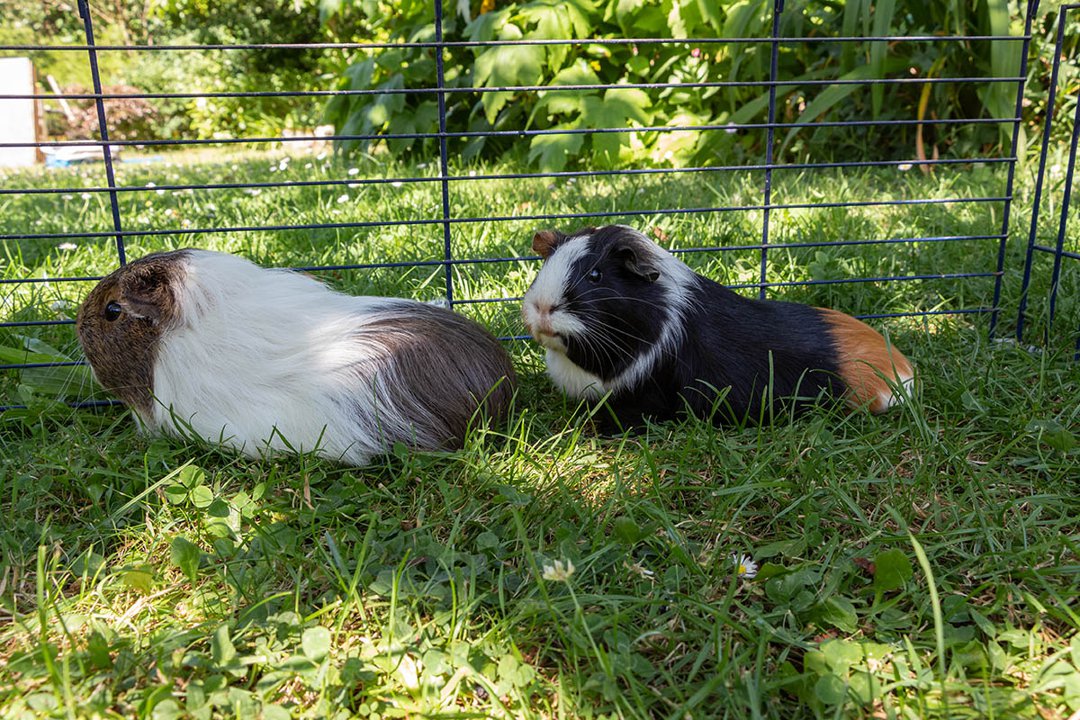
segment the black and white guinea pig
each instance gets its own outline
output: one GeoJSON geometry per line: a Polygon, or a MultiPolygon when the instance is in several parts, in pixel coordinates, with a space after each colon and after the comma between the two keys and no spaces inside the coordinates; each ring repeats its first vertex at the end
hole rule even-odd
{"type": "Polygon", "coordinates": [[[798,410],[824,397],[841,398],[850,406],[881,413],[904,398],[898,387],[911,388],[913,368],[905,357],[867,324],[841,312],[798,304],[745,298],[698,274],[637,231],[625,225],[583,229],[569,236],[552,230],[536,233],[532,248],[545,259],[540,271],[524,298],[523,317],[532,336],[546,348],[547,371],[557,386],[573,397],[597,398],[609,393],[608,405],[620,424],[628,427],[643,418],[669,419],[686,410],[719,423],[763,420],[792,403],[798,410]]]}
{"type": "Polygon", "coordinates": [[[76,322],[80,343],[98,381],[131,408],[145,429],[172,434],[194,432],[203,439],[235,448],[250,456],[281,451],[313,451],[326,458],[361,466],[399,441],[421,450],[459,447],[471,422],[479,413],[497,419],[509,408],[515,378],[510,359],[501,344],[479,325],[448,310],[406,299],[350,296],[333,291],[308,275],[281,269],[265,269],[237,256],[201,250],[186,249],[149,255],[123,267],[101,280],[82,304],[76,322]]]}

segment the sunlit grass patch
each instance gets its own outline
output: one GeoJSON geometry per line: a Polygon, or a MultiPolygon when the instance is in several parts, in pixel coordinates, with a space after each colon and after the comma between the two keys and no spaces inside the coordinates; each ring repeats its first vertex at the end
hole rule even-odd
{"type": "MultiPolygon", "coordinates": [[[[344,468],[307,456],[255,461],[197,444],[142,438],[121,408],[73,411],[42,391],[74,375],[3,371],[3,398],[30,398],[29,408],[0,414],[0,715],[15,717],[452,717],[1069,717],[1080,709],[1079,516],[1080,371],[1057,336],[1038,351],[986,339],[984,316],[946,315],[875,321],[919,368],[919,381],[911,401],[880,417],[821,409],[793,422],[719,429],[698,420],[649,425],[633,436],[597,436],[586,408],[561,396],[543,376],[543,355],[529,342],[510,344],[522,384],[507,424],[473,434],[459,453],[392,453],[367,469],[344,468]]],[[[348,163],[261,157],[165,168],[125,168],[126,182],[182,183],[341,178],[342,187],[130,194],[141,227],[202,227],[440,217],[441,185],[348,187],[348,163]]],[[[445,294],[442,224],[381,228],[357,227],[138,237],[129,246],[130,257],[187,243],[236,252],[268,265],[305,266],[425,260],[425,267],[325,271],[319,275],[341,290],[435,299],[445,294]]],[[[697,176],[676,182],[639,178],[460,182],[451,190],[473,217],[761,203],[759,180],[697,176]]],[[[550,221],[451,223],[452,246],[463,258],[512,260],[452,266],[455,298],[508,300],[456,306],[504,335],[523,333],[516,300],[535,276],[530,236],[550,221]]],[[[769,250],[769,280],[780,282],[994,269],[997,241],[919,242],[769,250]]],[[[992,213],[929,206],[916,210],[802,208],[772,211],[771,244],[993,233],[1001,220],[992,213]]],[[[993,278],[775,286],[768,295],[870,314],[982,306],[992,300],[993,278]]],[[[777,182],[777,202],[799,203],[841,198],[975,196],[987,192],[976,169],[927,177],[911,172],[824,174],[777,182]]],[[[111,239],[7,242],[3,278],[95,276],[115,266],[111,239]]],[[[760,244],[761,210],[696,216],[622,218],[675,249],[760,244]]],[[[90,284],[50,282],[0,286],[4,319],[58,319],[80,301],[90,284]]],[[[16,225],[40,217],[51,228],[111,227],[103,204],[92,218],[67,211],[90,201],[74,196],[12,201],[5,211],[16,225]]],[[[681,254],[698,270],[729,283],[758,281],[760,250],[681,254]]],[[[0,346],[55,352],[78,357],[71,327],[3,330],[0,346]]],[[[363,168],[389,178],[432,174],[433,168],[363,168]]],[[[21,178],[28,184],[56,183],[58,176],[21,178]]],[[[1009,274],[1005,290],[1014,303],[1017,276],[1009,274]]],[[[1009,247],[1009,273],[1022,249],[1009,247]]],[[[72,172],[71,183],[98,181],[72,172]]]]}

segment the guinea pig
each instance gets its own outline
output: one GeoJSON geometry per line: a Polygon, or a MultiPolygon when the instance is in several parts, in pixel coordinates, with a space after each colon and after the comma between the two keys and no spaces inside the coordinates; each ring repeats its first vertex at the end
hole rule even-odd
{"type": "Polygon", "coordinates": [[[362,465],[399,442],[420,450],[459,448],[474,417],[501,418],[510,404],[516,378],[507,352],[493,336],[476,323],[446,309],[407,299],[350,296],[334,291],[308,275],[281,269],[265,269],[237,256],[203,250],[185,249],[148,255],[113,272],[97,284],[80,307],[76,322],[78,337],[97,380],[133,410],[141,426],[152,432],[198,436],[254,456],[282,451],[310,452],[344,463],[362,465]]]}
{"type": "Polygon", "coordinates": [[[664,421],[687,411],[718,424],[765,421],[787,407],[797,412],[827,397],[878,413],[903,400],[899,387],[911,389],[913,368],[905,357],[867,324],[841,312],[799,304],[746,298],[697,273],[636,230],[624,225],[584,229],[570,235],[549,230],[536,233],[532,245],[544,263],[523,300],[523,316],[530,333],[546,350],[547,371],[556,385],[575,398],[607,398],[607,404],[619,426],[630,427],[645,417],[664,421]]]}

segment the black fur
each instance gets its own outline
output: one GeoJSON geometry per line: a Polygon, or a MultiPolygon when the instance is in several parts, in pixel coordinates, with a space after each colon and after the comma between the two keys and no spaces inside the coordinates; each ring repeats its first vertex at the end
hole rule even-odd
{"type": "MultiPolygon", "coordinates": [[[[748,299],[698,274],[689,288],[691,299],[681,321],[682,331],[668,352],[663,353],[642,382],[612,394],[608,404],[621,426],[631,426],[644,417],[667,420],[687,411],[720,424],[766,421],[790,409],[798,411],[825,397],[839,399],[847,389],[838,374],[836,349],[821,311],[813,307],[791,303],[748,299]]],[[[589,327],[584,337],[564,337],[570,361],[608,382],[622,374],[632,362],[659,339],[671,304],[666,290],[650,273],[664,273],[664,267],[651,260],[650,248],[630,229],[612,226],[592,231],[591,252],[571,270],[571,286],[563,296],[568,310],[589,327]],[[597,283],[589,280],[589,271],[599,269],[602,275],[597,283]]]]}

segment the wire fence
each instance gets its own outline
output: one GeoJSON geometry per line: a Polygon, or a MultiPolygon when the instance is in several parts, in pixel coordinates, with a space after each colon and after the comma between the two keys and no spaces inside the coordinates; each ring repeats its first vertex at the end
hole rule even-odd
{"type": "MultiPolygon", "coordinates": [[[[1080,247],[1070,251],[1066,245],[1066,234],[1080,132],[1080,88],[1073,87],[1075,107],[1072,122],[1072,129],[1056,231],[1056,242],[1051,246],[1039,242],[1039,221],[1047,170],[1047,165],[1050,143],[1044,142],[1040,150],[1036,184],[1033,197],[1033,210],[1028,233],[1027,250],[1016,325],[1016,339],[1024,343],[1028,305],[1031,293],[1036,254],[1050,254],[1053,263],[1050,277],[1044,335],[1049,335],[1057,314],[1064,264],[1080,260],[1080,247]]],[[[1080,9],[1080,4],[1064,4],[1058,10],[1057,31],[1050,84],[1047,97],[1048,107],[1043,136],[1049,138],[1051,133],[1067,24],[1066,19],[1069,14],[1080,9]]],[[[1080,328],[1076,334],[1074,360],[1080,361],[1080,328]]]]}
{"type": "MultiPolygon", "coordinates": [[[[990,334],[997,332],[1001,315],[1028,60],[1037,0],[1023,6],[1023,34],[814,37],[782,36],[783,0],[773,0],[769,37],[526,40],[479,42],[444,41],[442,2],[433,3],[433,42],[144,46],[96,44],[89,0],[79,0],[85,44],[2,45],[0,51],[86,53],[94,92],[66,94],[63,99],[94,101],[100,139],[14,142],[0,136],[0,148],[100,149],[100,172],[74,182],[63,173],[32,187],[0,187],[0,200],[107,198],[106,226],[38,230],[26,223],[0,222],[0,238],[10,257],[46,253],[61,244],[108,246],[113,266],[124,264],[133,245],[138,252],[187,244],[238,248],[259,260],[259,240],[280,233],[307,238],[286,255],[291,267],[326,275],[346,286],[436,298],[489,323],[506,341],[524,338],[514,307],[539,258],[523,252],[533,231],[543,224],[572,230],[581,225],[622,222],[641,226],[697,267],[710,269],[731,287],[758,295],[833,302],[863,318],[984,317],[990,334]],[[742,123],[626,124],[617,127],[539,129],[527,126],[474,131],[449,129],[446,99],[464,93],[477,98],[493,93],[551,93],[550,85],[457,86],[447,81],[446,59],[457,52],[483,47],[587,45],[768,46],[769,79],[702,82],[651,82],[617,86],[649,93],[756,87],[769,96],[761,119],[742,123]],[[371,54],[406,49],[430,50],[435,60],[429,87],[189,93],[104,92],[98,53],[190,53],[252,50],[347,50],[371,54]],[[300,98],[306,99],[433,96],[438,111],[429,130],[193,139],[112,139],[108,111],[111,100],[300,98]],[[760,157],[670,168],[642,162],[625,167],[537,171],[462,163],[455,148],[463,141],[496,138],[522,143],[545,137],[646,134],[761,134],[760,157]],[[348,163],[325,161],[304,177],[231,179],[227,172],[194,181],[136,164],[128,183],[115,156],[136,149],[312,146],[318,143],[434,141],[438,153],[427,163],[382,165],[384,171],[362,174],[348,163]],[[1014,73],[996,76],[783,78],[778,60],[783,47],[812,43],[856,44],[917,42],[933,48],[952,43],[1016,43],[1022,47],[1014,73]],[[787,117],[777,95],[795,88],[810,93],[851,86],[857,91],[909,85],[1004,86],[1014,93],[1013,113],[1006,117],[847,119],[839,121],[787,117]],[[792,162],[780,152],[789,137],[801,132],[951,129],[963,133],[987,125],[1004,128],[1009,139],[1005,153],[792,162]],[[150,213],[140,198],[168,197],[266,197],[255,219],[207,211],[202,222],[150,213]],[[893,185],[907,174],[973,170],[993,175],[979,190],[923,196],[915,182],[909,194],[863,186],[864,172],[888,173],[893,185]],[[837,200],[814,193],[817,178],[843,178],[845,172],[861,178],[837,200]],[[290,194],[313,193],[321,209],[308,217],[295,218],[290,194]],[[371,207],[345,215],[325,192],[349,199],[371,193],[371,207]],[[410,237],[403,250],[379,249],[381,236],[410,237]],[[889,288],[908,287],[897,304],[884,299],[889,288]],[[512,205],[501,204],[497,196],[510,187],[516,192],[512,205]],[[860,263],[861,253],[881,249],[880,261],[860,263]],[[845,226],[871,212],[884,221],[845,226]],[[938,248],[966,248],[937,256],[938,248]]],[[[28,371],[80,367],[77,357],[50,356],[34,339],[71,337],[70,303],[50,310],[30,288],[47,286],[56,296],[81,297],[100,273],[0,277],[6,317],[0,317],[0,333],[15,333],[24,341],[25,357],[0,356],[0,369],[15,388],[28,371]]],[[[1053,316],[1063,264],[1080,256],[1065,246],[1065,227],[1080,124],[1075,119],[1056,246],[1037,243],[1036,230],[1048,142],[1042,147],[1016,331],[1022,340],[1034,257],[1049,253],[1054,259],[1050,312],[1053,316]]],[[[1049,136],[1067,12],[1080,6],[1061,7],[1046,132],[1049,136]]],[[[560,84],[559,94],[611,91],[610,84],[560,84]]],[[[0,95],[0,101],[56,101],[61,95],[36,93],[0,95]]],[[[15,393],[0,394],[0,411],[27,406],[15,393]]],[[[308,156],[283,155],[279,168],[297,164],[308,156]]],[[[78,406],[104,401],[70,395],[64,399],[78,406]]]]}

